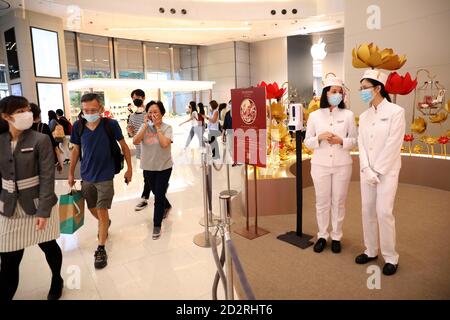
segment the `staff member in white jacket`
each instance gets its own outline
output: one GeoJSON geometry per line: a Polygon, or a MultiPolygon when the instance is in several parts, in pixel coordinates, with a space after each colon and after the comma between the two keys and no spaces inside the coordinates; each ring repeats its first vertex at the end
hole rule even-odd
{"type": "Polygon", "coordinates": [[[360,81],[361,85],[360,91],[363,102],[369,103],[370,108],[361,114],[359,122],[359,134],[358,138],[361,174],[362,219],[363,221],[364,241],[366,248],[365,252],[356,258],[356,264],[364,264],[377,258],[380,240],[381,252],[385,261],[383,271],[384,275],[394,275],[397,269],[399,256],[395,249],[396,236],[393,209],[401,163],[401,148],[405,131],[405,113],[403,108],[391,102],[390,98],[384,87],[388,76],[377,70],[367,70],[360,81]]]}
{"type": "Polygon", "coordinates": [[[341,239],[343,235],[342,229],[345,212],[345,205],[349,183],[352,171],[352,159],[349,152],[356,144],[357,132],[353,112],[346,109],[343,100],[344,90],[342,80],[335,78],[330,78],[325,81],[320,103],[320,109],[312,112],[308,120],[305,141],[305,146],[315,150],[311,161],[311,172],[316,194],[316,211],[318,227],[317,241],[314,246],[314,251],[318,253],[323,251],[326,246],[329,235],[328,230],[331,210],[332,229],[331,236],[332,242],[331,251],[338,254],[341,250],[341,239]]]}

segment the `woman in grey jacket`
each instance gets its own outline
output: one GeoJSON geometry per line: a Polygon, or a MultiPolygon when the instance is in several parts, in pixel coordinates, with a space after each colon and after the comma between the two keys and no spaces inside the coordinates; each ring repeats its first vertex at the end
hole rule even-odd
{"type": "Polygon", "coordinates": [[[59,238],[59,220],[56,212],[52,213],[53,208],[57,202],[57,198],[54,192],[54,180],[55,172],[52,146],[49,137],[30,129],[33,123],[33,116],[28,102],[24,97],[10,96],[0,100],[1,121],[8,123],[9,131],[0,134],[0,174],[1,181],[0,200],[0,300],[11,300],[16,292],[19,281],[19,267],[26,247],[38,244],[44,252],[52,273],[51,287],[47,299],[52,300],[59,299],[62,293],[63,285],[63,280],[60,274],[62,262],[62,252],[55,239],[59,238]]]}

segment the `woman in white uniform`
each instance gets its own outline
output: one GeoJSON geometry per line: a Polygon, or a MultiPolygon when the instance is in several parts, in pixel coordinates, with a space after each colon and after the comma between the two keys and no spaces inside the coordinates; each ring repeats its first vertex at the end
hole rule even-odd
{"type": "Polygon", "coordinates": [[[388,76],[377,70],[367,70],[360,81],[361,85],[360,91],[363,102],[369,104],[369,109],[361,114],[359,122],[359,133],[358,137],[361,177],[362,214],[364,237],[364,242],[366,249],[364,253],[356,257],[355,262],[359,264],[364,264],[376,259],[379,247],[385,261],[383,271],[384,275],[394,275],[397,269],[399,256],[395,249],[396,236],[393,209],[401,162],[401,148],[405,131],[405,113],[403,108],[391,102],[390,98],[384,87],[388,76]]]}
{"type": "Polygon", "coordinates": [[[346,109],[343,100],[344,93],[342,80],[335,78],[330,78],[325,81],[320,103],[320,109],[315,111],[309,116],[304,144],[311,149],[315,149],[311,162],[311,172],[316,194],[316,211],[318,227],[317,241],[314,246],[314,251],[320,254],[326,246],[328,237],[331,235],[332,242],[331,251],[338,254],[341,250],[342,228],[345,215],[345,205],[348,187],[352,171],[352,159],[349,151],[356,145],[357,133],[353,112],[346,109]],[[332,231],[330,235],[328,229],[331,212],[332,231]]]}

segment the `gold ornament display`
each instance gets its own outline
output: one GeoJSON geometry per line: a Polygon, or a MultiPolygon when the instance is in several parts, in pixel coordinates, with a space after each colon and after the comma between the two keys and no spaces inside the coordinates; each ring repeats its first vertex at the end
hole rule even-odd
{"type": "Polygon", "coordinates": [[[295,143],[293,143],[287,127],[285,123],[287,116],[285,108],[280,102],[273,102],[270,106],[270,120],[269,129],[267,133],[267,145],[268,147],[267,154],[276,157],[277,155],[272,152],[279,152],[279,159],[282,161],[289,159],[289,155],[295,151],[295,143]]]}
{"type": "Polygon", "coordinates": [[[373,68],[388,70],[396,70],[401,68],[405,64],[407,59],[405,55],[400,55],[395,54],[393,50],[389,48],[384,49],[380,51],[377,45],[372,43],[368,44],[362,44],[352,50],[352,63],[353,67],[358,68],[373,68]]]}
{"type": "Polygon", "coordinates": [[[419,117],[415,119],[411,125],[411,131],[419,134],[424,133],[427,127],[427,123],[424,118],[420,117],[419,117]]]}

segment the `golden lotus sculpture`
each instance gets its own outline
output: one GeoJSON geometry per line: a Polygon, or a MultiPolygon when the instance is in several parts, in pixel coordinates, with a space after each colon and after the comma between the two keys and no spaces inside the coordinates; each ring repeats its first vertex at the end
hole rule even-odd
{"type": "Polygon", "coordinates": [[[352,50],[352,57],[353,55],[352,63],[353,67],[358,68],[373,68],[388,70],[396,70],[401,68],[405,64],[407,59],[405,55],[400,55],[395,54],[393,50],[389,48],[384,49],[380,51],[377,45],[372,43],[368,44],[362,44],[352,50]]]}
{"type": "Polygon", "coordinates": [[[304,112],[304,116],[305,126],[310,114],[315,111],[319,109],[320,109],[320,98],[316,98],[315,96],[310,102],[307,109],[304,112]]]}
{"type": "Polygon", "coordinates": [[[448,116],[448,113],[444,112],[441,112],[435,115],[430,117],[430,121],[433,123],[440,123],[446,120],[448,116]]]}
{"type": "Polygon", "coordinates": [[[411,125],[411,131],[412,131],[419,134],[424,133],[427,127],[427,123],[424,118],[421,117],[417,117],[411,125]]]}

